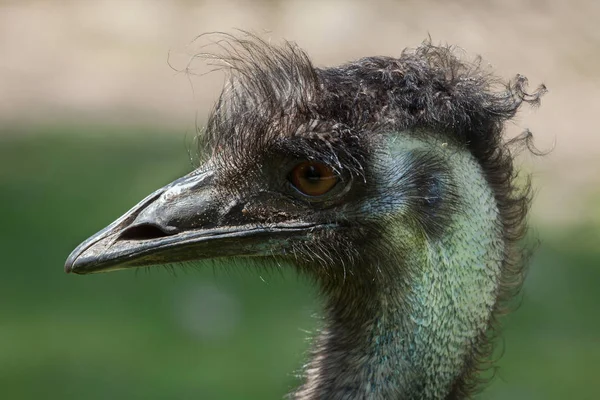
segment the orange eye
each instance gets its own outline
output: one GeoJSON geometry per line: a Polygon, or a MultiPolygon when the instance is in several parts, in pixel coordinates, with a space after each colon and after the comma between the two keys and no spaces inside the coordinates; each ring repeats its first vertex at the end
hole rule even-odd
{"type": "Polygon", "coordinates": [[[317,162],[307,161],[299,164],[292,170],[290,177],[293,184],[299,191],[308,196],[319,196],[325,194],[335,186],[338,181],[338,177],[330,166],[317,162]]]}

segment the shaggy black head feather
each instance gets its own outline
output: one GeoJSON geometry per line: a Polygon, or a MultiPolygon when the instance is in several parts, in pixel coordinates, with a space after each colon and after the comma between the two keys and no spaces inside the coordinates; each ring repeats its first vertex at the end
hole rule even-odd
{"type": "MultiPolygon", "coordinates": [[[[532,93],[526,92],[527,79],[520,75],[508,83],[504,83],[481,67],[480,61],[471,62],[460,60],[457,49],[447,46],[436,46],[427,41],[417,48],[404,50],[399,57],[368,57],[336,67],[320,68],[314,67],[308,56],[293,43],[274,46],[252,35],[237,37],[221,34],[217,42],[225,52],[217,57],[229,74],[228,81],[208,121],[206,130],[201,137],[202,153],[219,162],[227,163],[227,170],[236,172],[223,178],[228,187],[240,189],[249,177],[239,173],[245,170],[249,162],[260,165],[263,157],[281,153],[326,162],[365,182],[370,179],[368,160],[377,144],[373,137],[390,132],[405,131],[417,136],[426,131],[469,150],[478,161],[489,185],[492,189],[500,212],[506,247],[500,280],[500,290],[490,328],[495,327],[495,318],[520,288],[524,277],[524,252],[517,244],[527,232],[525,221],[532,193],[528,182],[516,187],[517,172],[512,164],[518,146],[531,147],[531,136],[528,132],[510,141],[503,139],[504,123],[513,117],[523,102],[536,106],[546,89],[542,85],[532,93]]],[[[465,398],[477,388],[479,373],[489,358],[492,348],[490,334],[483,331],[460,378],[456,380],[449,399],[465,398]]],[[[345,261],[350,265],[362,256],[348,247],[336,253],[314,254],[321,264],[345,261]]],[[[428,188],[434,195],[418,197],[435,199],[435,182],[428,186],[425,176],[425,183],[417,186],[428,188]]],[[[334,291],[335,282],[325,283],[325,291],[334,291]]]]}

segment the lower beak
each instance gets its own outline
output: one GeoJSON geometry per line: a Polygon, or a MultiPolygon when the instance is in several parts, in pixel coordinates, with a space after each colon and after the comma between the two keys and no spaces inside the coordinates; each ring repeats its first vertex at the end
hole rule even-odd
{"type": "Polygon", "coordinates": [[[65,264],[65,271],[80,274],[96,273],[128,268],[233,256],[252,256],[285,254],[291,240],[310,240],[313,230],[321,228],[318,224],[294,221],[272,224],[258,224],[247,221],[241,211],[238,216],[230,210],[243,208],[219,198],[212,183],[212,172],[192,173],[154,192],[110,225],[81,244],[70,254],[65,264]]]}

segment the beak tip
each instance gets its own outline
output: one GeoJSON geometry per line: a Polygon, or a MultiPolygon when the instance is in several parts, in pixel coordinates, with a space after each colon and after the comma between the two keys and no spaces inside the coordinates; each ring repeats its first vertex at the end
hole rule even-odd
{"type": "Polygon", "coordinates": [[[68,274],[72,272],[73,270],[73,265],[69,263],[66,263],[64,267],[64,272],[68,274]]]}
{"type": "Polygon", "coordinates": [[[69,255],[65,262],[64,267],[64,272],[68,274],[72,272],[77,272],[75,271],[76,267],[76,263],[79,258],[80,254],[81,256],[81,250],[80,252],[81,245],[80,245],[72,252],[69,255]]]}
{"type": "Polygon", "coordinates": [[[73,272],[74,266],[74,261],[73,257],[69,256],[66,261],[64,267],[64,272],[68,274],[72,272],[73,272]]]}

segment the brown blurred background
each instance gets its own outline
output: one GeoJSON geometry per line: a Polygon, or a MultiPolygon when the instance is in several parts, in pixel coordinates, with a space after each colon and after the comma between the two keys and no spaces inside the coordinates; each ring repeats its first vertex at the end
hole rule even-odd
{"type": "Polygon", "coordinates": [[[449,43],[463,48],[469,57],[478,55],[506,80],[519,73],[529,77],[531,89],[544,82],[549,89],[539,110],[525,108],[508,128],[509,137],[531,128],[539,150],[554,150],[546,157],[523,156],[523,169],[533,173],[537,194],[531,219],[542,244],[533,266],[522,308],[508,324],[500,378],[480,398],[508,399],[593,398],[600,396],[600,385],[595,377],[600,370],[599,265],[600,225],[600,135],[597,122],[600,104],[600,2],[592,0],[418,1],[284,1],[187,1],[129,0],[115,1],[0,0],[0,190],[3,198],[1,235],[4,258],[0,315],[0,386],[15,398],[279,398],[296,382],[290,371],[300,365],[306,345],[301,330],[315,327],[310,313],[319,309],[309,285],[292,277],[266,284],[258,279],[201,272],[172,280],[166,275],[73,278],[61,276],[61,265],[71,248],[160,184],[190,169],[186,148],[219,92],[223,79],[221,72],[200,76],[209,69],[198,60],[190,64],[193,75],[182,73],[199,46],[191,41],[203,32],[245,29],[275,41],[292,40],[308,52],[316,65],[333,65],[368,55],[399,55],[403,48],[416,46],[430,35],[434,43],[449,43]]]}

